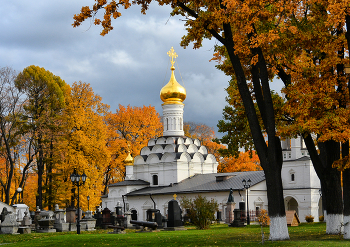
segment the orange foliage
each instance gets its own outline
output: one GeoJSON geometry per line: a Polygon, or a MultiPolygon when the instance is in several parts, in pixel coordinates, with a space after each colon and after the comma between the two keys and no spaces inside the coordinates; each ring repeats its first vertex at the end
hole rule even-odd
{"type": "Polygon", "coordinates": [[[119,109],[116,110],[116,113],[109,113],[106,118],[109,130],[108,147],[112,155],[111,161],[105,170],[105,186],[110,183],[114,183],[123,180],[125,171],[124,161],[129,151],[133,157],[139,155],[141,148],[147,145],[149,139],[161,136],[162,132],[162,126],[159,115],[153,106],[133,107],[129,106],[125,107],[119,104],[119,109]]]}
{"type": "Polygon", "coordinates": [[[239,156],[237,158],[233,157],[225,157],[221,159],[220,164],[218,167],[218,172],[222,173],[231,172],[252,171],[262,170],[260,163],[259,158],[255,151],[252,151],[251,157],[249,152],[240,152],[239,156]]]}
{"type": "Polygon", "coordinates": [[[218,162],[220,163],[220,155],[219,151],[220,149],[224,149],[227,147],[212,141],[215,137],[215,132],[213,128],[208,126],[204,124],[199,124],[192,122],[185,122],[184,124],[184,128],[185,136],[192,137],[190,138],[198,139],[201,143],[201,144],[207,148],[208,153],[213,154],[218,162]]]}
{"type": "Polygon", "coordinates": [[[28,206],[31,211],[35,211],[36,209],[36,204],[37,186],[37,173],[33,172],[29,173],[28,173],[25,185],[23,192],[23,202],[28,206]]]}

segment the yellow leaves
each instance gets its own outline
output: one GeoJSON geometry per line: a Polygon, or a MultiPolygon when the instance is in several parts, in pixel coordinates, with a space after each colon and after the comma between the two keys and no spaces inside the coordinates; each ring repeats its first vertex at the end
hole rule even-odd
{"type": "MultiPolygon", "coordinates": [[[[64,111],[63,128],[65,131],[61,141],[58,144],[58,149],[61,153],[62,158],[61,162],[57,165],[57,169],[62,172],[61,179],[67,182],[60,184],[60,190],[66,191],[72,187],[69,176],[76,167],[81,173],[85,172],[88,177],[86,184],[81,187],[81,193],[85,198],[88,194],[91,199],[90,205],[93,207],[99,204],[101,192],[103,189],[103,175],[104,167],[108,165],[110,161],[110,153],[107,147],[108,129],[104,121],[104,117],[108,112],[108,106],[101,102],[102,98],[95,94],[89,84],[78,82],[74,82],[66,97],[67,101],[67,105],[64,111]]],[[[59,196],[62,204],[65,200],[70,200],[71,193],[65,193],[59,196]]],[[[87,207],[84,201],[84,211],[87,207]]]]}

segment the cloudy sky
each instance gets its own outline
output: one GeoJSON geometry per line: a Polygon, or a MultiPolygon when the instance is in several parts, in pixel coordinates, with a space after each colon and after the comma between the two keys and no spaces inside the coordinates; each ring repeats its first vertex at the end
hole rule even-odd
{"type": "Polygon", "coordinates": [[[91,25],[90,19],[77,29],[71,26],[74,14],[78,14],[82,6],[92,6],[94,0],[39,0],[35,1],[21,0],[1,1],[0,16],[1,33],[0,38],[0,67],[9,66],[18,71],[22,71],[26,67],[32,65],[43,67],[64,80],[69,84],[79,80],[90,84],[95,93],[100,95],[105,103],[111,106],[111,111],[115,112],[119,105],[144,106],[154,106],[158,112],[162,114],[161,101],[159,97],[160,90],[170,79],[170,69],[168,52],[173,45],[177,55],[176,78],[179,83],[185,86],[188,98],[184,101],[185,105],[184,120],[207,124],[211,127],[216,127],[218,120],[222,118],[222,110],[225,105],[226,89],[229,78],[215,68],[215,62],[209,62],[212,56],[215,40],[205,41],[202,48],[194,51],[191,46],[184,50],[179,44],[185,32],[184,23],[179,17],[170,17],[170,8],[152,4],[146,16],[141,14],[139,6],[133,6],[129,9],[122,12],[122,17],[113,21],[114,29],[109,34],[103,37],[99,35],[102,27],[91,25]]]}

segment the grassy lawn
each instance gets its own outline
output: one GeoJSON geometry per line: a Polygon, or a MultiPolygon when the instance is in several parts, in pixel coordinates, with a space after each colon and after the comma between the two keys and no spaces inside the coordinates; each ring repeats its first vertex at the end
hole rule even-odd
{"type": "MultiPolygon", "coordinates": [[[[189,226],[187,231],[165,232],[167,231],[153,232],[135,233],[135,230],[128,230],[126,234],[108,234],[109,230],[98,230],[94,232],[83,232],[79,235],[71,232],[67,233],[50,233],[52,234],[35,233],[23,235],[0,235],[0,245],[11,246],[107,246],[196,246],[257,246],[261,245],[261,230],[260,226],[253,226],[238,228],[232,228],[224,224],[212,226],[210,230],[197,230],[189,226]]],[[[267,240],[269,232],[268,228],[264,228],[265,236],[265,241],[264,246],[343,246],[350,245],[350,241],[343,240],[342,236],[326,235],[325,232],[326,227],[325,223],[311,223],[309,224],[302,224],[298,227],[289,227],[290,241],[280,241],[272,242],[267,240]]]]}

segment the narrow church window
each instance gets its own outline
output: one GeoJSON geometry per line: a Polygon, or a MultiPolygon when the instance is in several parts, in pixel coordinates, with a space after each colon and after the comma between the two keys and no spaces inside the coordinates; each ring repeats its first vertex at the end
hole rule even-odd
{"type": "Polygon", "coordinates": [[[131,219],[133,220],[137,220],[137,211],[135,210],[131,210],[131,219]]]}
{"type": "Polygon", "coordinates": [[[166,130],[170,129],[169,128],[169,122],[167,117],[166,119],[166,130]]]}
{"type": "Polygon", "coordinates": [[[291,153],[290,154],[289,152],[288,157],[291,158],[291,153]]]}
{"type": "Polygon", "coordinates": [[[295,181],[295,174],[293,172],[291,175],[291,181],[295,181]]]}
{"type": "Polygon", "coordinates": [[[158,185],[158,175],[153,175],[152,177],[153,185],[158,185]]]}

